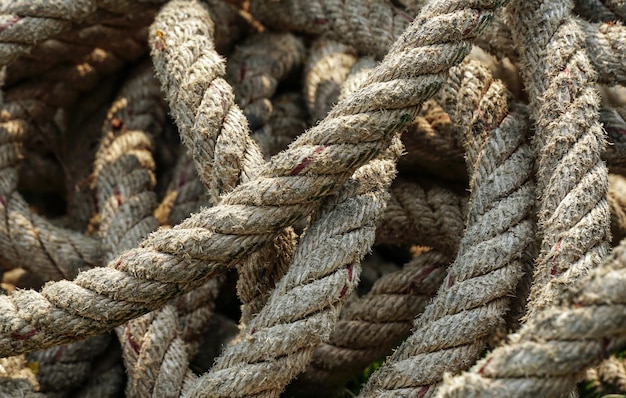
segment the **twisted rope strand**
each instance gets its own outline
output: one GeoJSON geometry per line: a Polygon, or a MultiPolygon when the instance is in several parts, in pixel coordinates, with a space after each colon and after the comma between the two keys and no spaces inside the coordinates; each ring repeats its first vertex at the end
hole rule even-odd
{"type": "Polygon", "coordinates": [[[522,70],[537,128],[535,143],[539,151],[537,181],[539,196],[538,231],[542,241],[529,302],[529,314],[553,303],[571,282],[598,265],[607,254],[610,223],[610,213],[606,198],[608,186],[607,169],[600,157],[605,145],[602,128],[598,122],[598,96],[592,85],[594,73],[584,49],[584,36],[571,15],[572,2],[565,0],[556,2],[548,1],[513,2],[507,10],[510,14],[513,38],[520,52],[520,58],[525,66],[522,70]]]}
{"type": "Polygon", "coordinates": [[[162,3],[162,0],[142,0],[139,6],[135,3],[122,0],[113,1],[105,0],[61,0],[52,2],[39,0],[35,1],[25,0],[3,0],[0,4],[0,58],[0,67],[9,64],[21,55],[29,52],[35,44],[68,30],[75,24],[87,23],[90,17],[98,21],[96,14],[111,11],[118,14],[123,14],[134,11],[141,7],[145,7],[147,3],[162,3]]]}
{"type": "Polygon", "coordinates": [[[299,396],[327,396],[375,360],[386,354],[402,340],[409,335],[415,317],[422,312],[444,279],[449,256],[434,251],[430,251],[420,255],[405,265],[402,270],[385,275],[378,279],[368,294],[356,300],[347,302],[342,311],[328,342],[319,344],[315,349],[310,363],[304,373],[298,376],[291,387],[297,391],[299,396]]]}
{"type": "Polygon", "coordinates": [[[422,245],[434,248],[443,255],[452,260],[456,255],[464,228],[464,221],[465,217],[464,206],[466,199],[441,186],[416,183],[407,181],[400,181],[391,187],[391,196],[383,219],[378,227],[376,239],[376,243],[399,244],[413,244],[422,245]]]}
{"type": "Polygon", "coordinates": [[[363,2],[346,2],[342,0],[318,0],[314,1],[292,0],[278,2],[265,0],[251,2],[250,7],[251,13],[264,24],[278,31],[296,31],[323,36],[329,39],[338,41],[353,47],[362,55],[373,55],[380,59],[387,53],[391,45],[405,30],[410,25],[412,17],[386,0],[379,0],[363,2]]]}
{"type": "Polygon", "coordinates": [[[457,73],[463,80],[458,96],[473,96],[479,104],[469,116],[463,109],[457,109],[457,114],[472,121],[472,126],[464,131],[471,190],[466,231],[461,241],[457,258],[448,269],[447,275],[435,298],[416,321],[412,335],[401,344],[388,361],[371,376],[361,395],[365,397],[406,395],[432,396],[445,371],[457,372],[465,368],[476,359],[497,327],[504,322],[504,317],[509,307],[509,296],[513,293],[522,274],[525,250],[533,240],[534,225],[529,216],[534,200],[534,185],[531,180],[533,158],[530,148],[526,143],[527,117],[523,109],[507,109],[506,90],[501,81],[491,81],[489,73],[481,64],[471,62],[463,65],[457,73]]]}
{"type": "Polygon", "coordinates": [[[376,218],[381,215],[385,205],[386,191],[395,173],[395,161],[401,152],[401,142],[397,138],[390,148],[380,160],[375,160],[356,171],[354,177],[346,183],[342,189],[321,208],[297,246],[291,265],[272,293],[266,305],[246,329],[241,339],[233,345],[227,347],[212,369],[183,395],[187,397],[203,397],[278,396],[288,382],[305,368],[317,343],[328,338],[344,302],[358,282],[360,273],[360,261],[373,244],[376,218]]]}
{"type": "Polygon", "coordinates": [[[279,82],[285,78],[303,62],[305,51],[303,40],[290,33],[261,33],[251,36],[238,46],[229,57],[226,67],[226,78],[233,85],[236,103],[240,106],[248,121],[251,130],[257,130],[267,123],[272,113],[272,104],[270,100],[276,91],[279,82]]]}
{"type": "MultiPolygon", "coordinates": [[[[392,48],[385,60],[373,71],[367,83],[333,109],[326,119],[301,136],[285,151],[278,154],[260,170],[256,179],[243,184],[223,196],[219,205],[194,215],[173,228],[158,230],[136,247],[124,253],[104,267],[83,272],[73,282],[65,281],[47,284],[41,292],[19,291],[0,297],[0,356],[33,350],[101,332],[161,306],[170,299],[203,284],[223,268],[236,262],[271,240],[279,230],[304,217],[316,208],[320,199],[338,190],[356,168],[373,158],[389,144],[391,137],[413,119],[421,103],[433,95],[445,79],[447,70],[462,60],[470,50],[472,38],[488,24],[501,1],[473,1],[470,8],[465,2],[435,2],[424,8],[418,18],[392,48]]],[[[162,35],[152,36],[155,46],[157,40],[168,49],[168,29],[162,35]]]]}
{"type": "Polygon", "coordinates": [[[622,241],[600,267],[577,281],[557,305],[539,310],[523,324],[518,333],[511,334],[506,345],[497,348],[482,359],[467,372],[455,377],[447,377],[439,391],[437,397],[495,397],[562,396],[570,392],[572,387],[581,377],[585,369],[598,363],[613,353],[623,350],[626,345],[625,333],[626,329],[626,288],[626,241],[622,241]]]}

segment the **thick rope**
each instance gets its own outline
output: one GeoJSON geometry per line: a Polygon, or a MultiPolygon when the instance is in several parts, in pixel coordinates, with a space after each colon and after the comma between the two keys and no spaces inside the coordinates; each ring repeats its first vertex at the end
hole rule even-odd
{"type": "Polygon", "coordinates": [[[260,148],[266,159],[284,149],[299,135],[304,131],[308,125],[307,121],[309,117],[305,107],[302,94],[298,92],[289,92],[275,96],[272,100],[272,113],[266,125],[252,133],[252,138],[256,141],[260,148]]]}
{"type": "Polygon", "coordinates": [[[431,396],[442,379],[444,371],[459,372],[475,361],[498,326],[502,324],[509,307],[509,298],[514,292],[524,269],[525,251],[533,240],[534,224],[530,216],[534,201],[534,185],[531,180],[533,161],[531,149],[526,142],[527,116],[523,109],[507,108],[506,90],[501,81],[492,81],[489,72],[479,63],[471,62],[463,65],[456,74],[463,80],[458,96],[472,96],[478,105],[474,110],[456,109],[460,119],[473,121],[471,127],[463,131],[467,153],[466,157],[470,176],[470,196],[467,228],[460,244],[459,252],[435,298],[416,321],[412,335],[402,343],[386,363],[371,376],[361,395],[365,397],[406,395],[431,396]]]}
{"type": "Polygon", "coordinates": [[[416,316],[422,312],[435,293],[445,277],[449,256],[433,251],[420,255],[405,265],[402,270],[384,275],[375,282],[371,290],[363,297],[346,304],[328,342],[319,344],[315,349],[311,362],[304,373],[298,376],[291,388],[298,392],[297,396],[331,396],[335,390],[364,369],[369,364],[385,355],[409,334],[416,316]]]}
{"type": "Polygon", "coordinates": [[[390,244],[416,244],[435,248],[438,252],[452,260],[456,255],[464,228],[464,220],[467,213],[463,212],[466,199],[444,187],[430,183],[423,184],[406,181],[399,181],[392,186],[390,199],[384,217],[377,230],[376,242],[390,244]]]}
{"type": "Polygon", "coordinates": [[[305,52],[303,40],[290,33],[260,33],[251,36],[238,46],[229,57],[226,67],[226,78],[233,85],[236,103],[242,110],[248,121],[251,130],[256,130],[268,123],[272,113],[272,106],[271,99],[276,91],[279,82],[285,78],[303,63],[305,52]]]}
{"type": "Polygon", "coordinates": [[[626,345],[625,333],[626,329],[626,288],[626,241],[622,241],[600,268],[592,271],[574,284],[557,305],[540,310],[527,320],[518,333],[510,335],[508,344],[497,348],[473,366],[470,371],[456,377],[448,377],[436,397],[495,397],[562,396],[570,392],[575,383],[581,379],[586,368],[596,365],[613,353],[623,350],[626,345]]]}
{"type": "Polygon", "coordinates": [[[290,0],[277,2],[269,0],[259,0],[250,3],[251,13],[265,25],[279,31],[295,31],[322,36],[329,39],[339,41],[354,48],[362,55],[373,55],[380,59],[387,54],[391,45],[411,23],[412,18],[402,10],[396,7],[386,0],[347,3],[342,0],[290,0]]]}
{"type": "Polygon", "coordinates": [[[597,81],[606,85],[626,84],[626,28],[620,23],[615,22],[609,23],[594,24],[581,20],[577,20],[585,36],[585,42],[590,61],[597,73],[597,81]]]}
{"type": "Polygon", "coordinates": [[[35,44],[69,30],[76,24],[87,24],[90,18],[100,20],[97,16],[99,11],[103,16],[108,12],[124,14],[145,8],[149,3],[162,3],[162,0],[142,0],[140,6],[135,3],[122,0],[115,1],[101,0],[63,0],[51,2],[39,0],[34,1],[26,0],[3,0],[0,4],[0,60],[0,65],[7,65],[22,55],[28,53],[35,44]]]}
{"type": "Polygon", "coordinates": [[[184,397],[236,397],[253,396],[278,397],[288,382],[305,368],[311,357],[316,344],[321,340],[327,340],[338,317],[344,302],[358,283],[360,272],[360,261],[369,250],[374,240],[376,219],[382,214],[387,196],[386,191],[395,174],[395,161],[402,151],[400,140],[396,139],[384,157],[360,168],[338,193],[323,205],[297,246],[290,268],[276,287],[266,305],[259,314],[248,326],[238,342],[226,348],[209,373],[203,376],[185,393],[184,397]]]}
{"type": "MultiPolygon", "coordinates": [[[[164,6],[151,28],[152,32],[164,32],[170,25],[185,28],[167,38],[171,41],[166,48],[160,48],[154,41],[153,60],[157,73],[163,85],[173,115],[177,122],[182,140],[194,161],[200,178],[208,189],[212,204],[217,203],[219,195],[229,191],[241,182],[246,182],[255,177],[259,166],[264,161],[259,149],[250,136],[246,120],[241,110],[235,105],[232,88],[224,79],[224,62],[213,49],[213,23],[207,10],[181,7],[185,2],[164,6]],[[189,87],[189,90],[167,90],[172,87],[189,87]]],[[[277,280],[284,272],[288,264],[294,240],[291,231],[287,228],[274,241],[275,248],[270,246],[255,253],[239,266],[238,292],[242,303],[242,323],[247,323],[255,313],[259,311],[277,280]]],[[[300,61],[296,55],[294,61],[285,56],[286,50],[276,50],[274,58],[284,62],[286,72],[300,61]]],[[[271,43],[287,40],[290,48],[297,48],[302,45],[293,35],[269,38],[271,43]]],[[[282,74],[270,71],[275,79],[281,78],[282,74]]],[[[259,57],[256,59],[267,62],[267,58],[259,57]]]]}
{"type": "Polygon", "coordinates": [[[538,232],[542,241],[530,297],[529,314],[556,301],[570,283],[596,267],[607,254],[610,223],[610,213],[606,198],[608,186],[607,169],[600,157],[605,145],[602,129],[598,121],[598,96],[592,85],[594,74],[584,47],[584,36],[571,15],[571,1],[554,1],[513,2],[508,8],[514,40],[520,52],[520,59],[525,66],[522,70],[524,80],[530,99],[530,105],[537,127],[535,142],[538,152],[537,188],[541,199],[538,208],[538,232]]]}
{"type": "Polygon", "coordinates": [[[324,39],[318,39],[312,44],[305,62],[304,91],[307,108],[313,122],[323,119],[336,103],[341,93],[341,87],[357,59],[354,49],[336,41],[324,39]]]}
{"type": "Polygon", "coordinates": [[[592,22],[607,22],[620,20],[618,16],[606,6],[602,0],[575,0],[574,3],[575,4],[574,11],[576,14],[581,16],[592,22]]]}
{"type": "Polygon", "coordinates": [[[17,166],[20,155],[20,148],[26,134],[35,135],[39,129],[45,134],[54,134],[55,125],[52,119],[60,107],[69,105],[75,101],[81,91],[86,91],[94,87],[103,76],[121,68],[121,64],[111,60],[107,52],[102,52],[100,59],[88,58],[80,64],[65,67],[64,72],[50,77],[40,83],[26,83],[14,87],[6,93],[3,105],[2,127],[0,133],[4,154],[0,163],[0,173],[2,181],[0,191],[1,212],[0,229],[3,262],[35,271],[47,279],[73,278],[79,271],[100,264],[101,259],[99,244],[92,239],[75,232],[53,226],[43,218],[33,213],[17,191],[17,166]]]}
{"type": "MultiPolygon", "coordinates": [[[[356,168],[370,160],[388,145],[392,136],[413,119],[422,102],[432,96],[444,81],[448,69],[461,61],[470,50],[472,38],[487,26],[500,2],[487,0],[473,3],[471,9],[463,2],[431,3],[399,39],[383,62],[373,71],[365,85],[335,107],[324,121],[308,131],[261,168],[256,179],[241,185],[222,197],[220,204],[192,216],[172,229],[162,229],[154,233],[137,247],[124,253],[105,267],[82,272],[73,282],[65,281],[47,284],[41,292],[21,291],[0,298],[0,355],[18,353],[62,343],[107,330],[134,317],[160,307],[170,299],[203,284],[226,266],[231,265],[270,241],[279,230],[306,216],[317,207],[320,199],[338,190],[356,168]]],[[[167,50],[170,33],[167,29],[151,36],[153,44],[167,50]]]]}

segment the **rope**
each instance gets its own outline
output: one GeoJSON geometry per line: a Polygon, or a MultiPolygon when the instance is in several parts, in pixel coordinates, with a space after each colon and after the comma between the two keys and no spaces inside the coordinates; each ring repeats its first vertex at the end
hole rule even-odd
{"type": "Polygon", "coordinates": [[[233,85],[236,102],[242,110],[248,121],[251,130],[257,130],[267,123],[272,113],[272,104],[270,100],[276,91],[279,82],[284,79],[303,62],[305,51],[303,40],[289,33],[260,33],[251,36],[238,46],[229,57],[226,67],[226,78],[233,85]]]}
{"type": "Polygon", "coordinates": [[[97,15],[100,11],[102,15],[108,12],[113,12],[119,14],[126,14],[146,7],[146,3],[163,3],[159,0],[142,0],[140,5],[129,1],[82,0],[78,1],[64,0],[50,2],[38,0],[34,2],[29,0],[5,0],[0,5],[0,52],[1,66],[9,64],[20,56],[29,52],[35,44],[69,30],[76,24],[88,23],[89,17],[99,21],[97,15]]]}
{"type": "Polygon", "coordinates": [[[360,261],[369,250],[374,240],[376,218],[381,215],[385,205],[386,191],[395,173],[395,161],[401,152],[401,144],[398,138],[383,157],[360,168],[338,193],[322,206],[297,246],[291,265],[272,293],[266,305],[255,319],[250,323],[237,343],[227,347],[212,369],[185,393],[184,397],[203,397],[278,396],[289,381],[304,369],[312,356],[315,345],[321,340],[326,340],[330,334],[344,302],[356,285],[360,274],[360,261]]]}
{"type": "Polygon", "coordinates": [[[578,15],[582,16],[592,22],[604,22],[615,21],[619,19],[604,3],[602,0],[575,0],[574,12],[578,15]]]}
{"type": "Polygon", "coordinates": [[[313,122],[323,119],[337,102],[342,90],[341,86],[345,81],[357,59],[354,49],[338,42],[324,39],[318,39],[312,45],[307,56],[305,66],[305,77],[304,90],[307,108],[313,122]]]}
{"type": "Polygon", "coordinates": [[[466,200],[448,189],[431,183],[422,184],[406,181],[399,181],[392,186],[391,195],[384,217],[377,230],[376,242],[390,244],[414,244],[432,247],[443,255],[452,260],[457,252],[459,243],[464,229],[464,221],[466,213],[463,208],[466,200]]]}
{"type": "Polygon", "coordinates": [[[310,363],[304,373],[298,376],[291,387],[293,391],[297,391],[297,396],[331,396],[333,391],[360,372],[369,364],[384,355],[410,334],[414,318],[422,312],[435,293],[445,276],[448,257],[433,250],[420,255],[405,265],[402,270],[384,275],[375,282],[371,290],[364,296],[356,300],[347,302],[342,311],[328,342],[319,344],[315,349],[310,363]]]}
{"type": "Polygon", "coordinates": [[[338,41],[355,48],[360,55],[373,55],[380,59],[385,56],[393,43],[405,30],[410,25],[412,17],[386,0],[379,0],[364,2],[356,2],[348,6],[341,0],[318,0],[314,1],[292,0],[277,2],[268,0],[250,2],[250,12],[263,24],[277,31],[297,31],[312,35],[320,35],[328,39],[338,41]]]}
{"type": "Polygon", "coordinates": [[[561,396],[569,391],[580,378],[585,369],[598,363],[613,353],[624,349],[626,342],[624,338],[626,319],[622,316],[626,302],[623,288],[626,284],[626,241],[622,241],[600,267],[577,281],[555,306],[543,308],[530,317],[517,333],[510,335],[507,344],[497,348],[473,366],[470,371],[456,377],[447,377],[437,397],[524,397],[534,394],[541,396],[561,396]]]}
{"type": "Polygon", "coordinates": [[[459,107],[456,112],[459,119],[472,121],[471,127],[464,130],[467,163],[470,176],[470,194],[467,229],[461,241],[458,254],[436,296],[416,321],[412,335],[402,343],[386,363],[371,376],[361,395],[365,397],[408,395],[422,396],[431,395],[441,380],[445,371],[458,372],[476,360],[508,310],[510,296],[515,290],[526,261],[525,250],[533,241],[534,225],[530,218],[534,197],[534,184],[530,181],[533,163],[530,147],[525,143],[526,117],[524,110],[512,106],[507,110],[506,89],[500,81],[492,81],[487,70],[478,63],[465,63],[455,74],[463,80],[458,95],[473,97],[477,107],[472,111],[459,107]]]}
{"type": "MultiPolygon", "coordinates": [[[[243,184],[223,196],[219,205],[193,215],[172,229],[162,229],[151,235],[137,247],[124,253],[104,267],[83,272],[72,282],[65,281],[47,284],[41,292],[21,291],[0,298],[0,355],[14,354],[61,343],[100,332],[161,306],[168,300],[201,285],[226,266],[249,254],[273,238],[277,231],[310,213],[321,198],[337,191],[356,168],[368,161],[387,146],[392,136],[414,117],[418,107],[440,87],[449,67],[461,61],[469,51],[471,40],[491,19],[494,8],[501,6],[500,2],[481,1],[468,8],[462,3],[434,3],[422,10],[421,14],[392,48],[388,56],[372,73],[366,85],[338,104],[325,120],[305,133],[260,169],[256,179],[243,184]]],[[[166,29],[161,36],[153,29],[152,44],[166,50],[172,33],[166,29]]]]}
{"type": "Polygon", "coordinates": [[[107,53],[103,52],[98,59],[87,57],[80,65],[72,65],[38,83],[25,83],[14,87],[6,92],[3,105],[2,125],[0,132],[3,154],[0,161],[0,205],[2,206],[0,228],[3,262],[37,272],[46,279],[73,278],[79,271],[101,263],[100,245],[92,239],[76,232],[56,227],[43,218],[33,213],[16,189],[17,185],[17,166],[24,137],[29,134],[33,135],[40,130],[45,134],[53,134],[55,127],[53,117],[58,111],[59,107],[73,103],[81,91],[86,91],[94,87],[103,76],[116,70],[121,66],[107,53]]]}
{"type": "Polygon", "coordinates": [[[618,243],[626,237],[626,205],[625,201],[626,189],[626,178],[619,175],[610,174],[609,179],[608,202],[611,209],[611,235],[614,242],[618,243]]]}
{"type": "Polygon", "coordinates": [[[540,200],[538,214],[538,232],[542,240],[529,306],[530,314],[554,302],[570,283],[597,266],[608,253],[609,210],[606,198],[608,184],[606,167],[600,158],[604,145],[603,133],[597,119],[598,97],[591,84],[594,74],[585,52],[582,32],[570,15],[571,2],[540,2],[512,3],[509,8],[513,38],[519,49],[521,61],[529,66],[522,70],[532,112],[536,120],[537,130],[535,141],[538,151],[538,166],[537,181],[540,200]],[[568,51],[554,52],[555,48],[568,51]]]}
{"type": "Polygon", "coordinates": [[[626,81],[626,28],[620,23],[615,22],[598,24],[592,24],[582,20],[578,20],[585,36],[586,49],[589,55],[589,59],[594,69],[597,73],[597,81],[604,84],[611,85],[619,84],[624,85],[626,81]]]}

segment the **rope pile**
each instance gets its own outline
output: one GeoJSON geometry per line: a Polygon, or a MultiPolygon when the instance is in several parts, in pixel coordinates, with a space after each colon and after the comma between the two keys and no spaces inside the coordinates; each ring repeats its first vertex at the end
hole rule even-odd
{"type": "Polygon", "coordinates": [[[430,0],[426,1],[256,0],[0,0],[0,395],[32,397],[309,397],[544,397],[626,393],[626,91],[626,6],[614,0],[430,0]]]}

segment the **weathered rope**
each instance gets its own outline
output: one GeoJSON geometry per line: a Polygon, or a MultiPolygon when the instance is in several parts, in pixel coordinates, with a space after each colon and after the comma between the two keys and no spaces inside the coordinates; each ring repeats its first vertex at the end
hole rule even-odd
{"type": "Polygon", "coordinates": [[[257,130],[267,123],[272,113],[272,106],[271,99],[276,91],[279,82],[288,76],[291,72],[302,64],[305,53],[303,40],[290,33],[260,33],[251,36],[238,46],[229,57],[226,66],[226,79],[233,85],[236,102],[242,110],[248,121],[251,130],[257,130]]]}
{"type": "Polygon", "coordinates": [[[596,373],[592,379],[597,386],[594,387],[601,389],[601,392],[605,394],[610,393],[620,393],[626,391],[626,367],[623,359],[619,359],[613,356],[603,361],[598,367],[587,372],[586,380],[589,380],[589,373],[596,373]]]}
{"type": "Polygon", "coordinates": [[[467,372],[455,377],[448,377],[436,397],[494,397],[561,396],[570,392],[575,383],[580,380],[585,369],[598,363],[612,353],[622,350],[626,347],[626,319],[623,315],[626,307],[626,267],[626,241],[622,241],[605,262],[575,283],[556,306],[543,308],[530,317],[517,333],[510,335],[508,344],[497,348],[482,359],[467,372]]]}
{"type": "Polygon", "coordinates": [[[626,237],[626,178],[620,175],[609,174],[609,179],[608,202],[611,209],[611,235],[614,243],[618,243],[626,237]]]}
{"type": "Polygon", "coordinates": [[[530,147],[526,142],[527,116],[523,108],[507,104],[506,89],[501,81],[492,81],[488,71],[480,63],[470,62],[461,66],[456,74],[463,80],[458,96],[472,96],[478,105],[473,109],[457,109],[457,117],[473,121],[463,132],[467,151],[466,158],[470,176],[470,194],[467,229],[461,241],[457,258],[448,269],[447,275],[436,296],[416,320],[412,335],[401,344],[388,361],[371,376],[361,395],[365,397],[406,395],[431,396],[442,379],[444,371],[459,372],[475,361],[498,325],[502,324],[509,307],[509,297],[515,290],[522,273],[526,249],[533,240],[534,224],[530,216],[534,201],[535,190],[532,180],[533,157],[530,147]]]}
{"type": "MultiPolygon", "coordinates": [[[[258,147],[250,136],[246,120],[242,112],[235,104],[231,87],[222,77],[225,73],[224,62],[213,49],[212,38],[212,22],[208,11],[189,7],[185,9],[182,2],[164,6],[151,28],[152,32],[162,32],[169,26],[179,26],[185,28],[167,38],[172,42],[164,49],[155,43],[152,54],[157,74],[162,82],[172,113],[178,124],[181,137],[195,163],[200,178],[208,189],[212,204],[217,203],[219,195],[229,191],[241,182],[246,182],[254,178],[263,158],[258,147]],[[189,91],[172,91],[169,87],[194,87],[189,91]]],[[[294,238],[288,228],[276,238],[273,246],[262,249],[238,266],[239,273],[238,290],[242,305],[242,323],[246,323],[262,306],[278,278],[283,274],[288,264],[294,238]]],[[[274,58],[285,63],[285,72],[299,62],[297,55],[293,61],[286,55],[286,49],[276,51],[274,58]]],[[[287,41],[289,49],[303,46],[294,36],[282,36],[269,39],[271,43],[287,41]]],[[[283,74],[261,68],[261,73],[272,73],[276,80],[283,74]]],[[[267,62],[267,58],[258,57],[257,59],[267,62]]],[[[266,93],[271,96],[272,89],[266,93]]]]}
{"type": "Polygon", "coordinates": [[[586,51],[588,52],[590,61],[594,69],[597,73],[597,81],[606,85],[626,84],[626,28],[620,23],[614,22],[608,23],[594,24],[581,20],[577,20],[585,36],[586,51]]]}
{"type": "Polygon", "coordinates": [[[435,293],[445,276],[449,257],[435,251],[431,251],[420,255],[405,265],[402,270],[385,275],[376,281],[371,290],[364,296],[345,305],[327,343],[320,343],[315,349],[311,362],[304,373],[294,381],[292,388],[298,392],[297,396],[330,396],[334,390],[361,371],[370,363],[386,354],[410,333],[415,317],[422,312],[435,293]]]}
{"type": "Polygon", "coordinates": [[[535,142],[538,152],[537,188],[541,198],[538,211],[538,233],[542,240],[529,306],[529,314],[555,302],[571,282],[598,265],[607,254],[610,223],[610,214],[606,198],[608,186],[607,169],[600,157],[605,145],[602,129],[598,121],[598,95],[592,85],[594,73],[584,48],[584,37],[577,23],[571,16],[571,1],[541,2],[542,1],[513,2],[508,7],[513,38],[520,52],[520,59],[526,67],[521,70],[529,96],[530,105],[537,127],[535,142]]]}
{"type": "Polygon", "coordinates": [[[173,226],[179,223],[191,214],[199,211],[201,206],[209,203],[206,188],[198,176],[193,161],[183,149],[178,158],[165,194],[161,202],[155,211],[155,217],[158,221],[159,225],[173,226]]]}
{"type": "Polygon", "coordinates": [[[338,41],[355,48],[361,55],[373,55],[379,58],[385,56],[394,42],[410,24],[412,18],[402,10],[396,7],[390,2],[383,0],[379,0],[364,2],[354,2],[348,6],[343,0],[318,0],[314,1],[292,0],[278,2],[268,0],[252,1],[250,7],[251,13],[265,25],[279,31],[295,31],[322,36],[329,39],[338,41]]]}
{"type": "Polygon", "coordinates": [[[309,117],[305,107],[302,94],[298,92],[289,92],[275,96],[272,100],[272,113],[266,125],[252,133],[252,138],[256,141],[260,148],[266,159],[284,149],[299,135],[306,130],[308,125],[307,121],[309,117]]]}
{"type": "Polygon", "coordinates": [[[0,358],[0,395],[8,397],[42,398],[46,395],[35,392],[38,387],[37,381],[31,369],[26,366],[25,360],[23,355],[19,356],[4,358],[0,358]]]}
{"type": "Polygon", "coordinates": [[[399,244],[414,244],[432,247],[452,260],[456,255],[464,228],[464,221],[466,214],[464,210],[466,199],[446,188],[432,183],[423,184],[406,181],[399,181],[392,186],[391,195],[384,217],[377,230],[376,243],[399,244]]]}
{"type": "MultiPolygon", "coordinates": [[[[161,306],[170,299],[201,285],[226,266],[249,254],[272,239],[277,231],[308,214],[316,208],[320,199],[338,190],[356,168],[370,160],[388,145],[391,137],[413,119],[419,106],[441,86],[449,67],[460,62],[470,50],[472,38],[487,26],[501,1],[472,2],[473,9],[460,2],[433,3],[423,9],[412,25],[398,40],[386,58],[372,73],[366,84],[334,108],[325,120],[308,131],[259,170],[257,179],[241,185],[222,197],[220,204],[192,216],[175,227],[155,232],[139,246],[124,253],[105,267],[82,272],[73,282],[64,281],[47,284],[41,292],[19,291],[0,297],[0,355],[23,352],[57,344],[100,332],[161,306]]],[[[162,35],[151,35],[154,45],[157,39],[167,50],[170,33],[166,28],[162,35]]]]}
{"type": "Polygon", "coordinates": [[[616,14],[607,7],[602,0],[575,0],[574,3],[575,4],[574,11],[577,14],[587,19],[592,22],[605,22],[616,21],[620,18],[616,14]]]}
{"type": "Polygon", "coordinates": [[[312,44],[305,62],[304,91],[307,108],[313,122],[323,119],[336,103],[341,93],[341,87],[357,59],[354,49],[336,41],[325,39],[318,39],[312,44]]]}
{"type": "Polygon", "coordinates": [[[56,128],[52,119],[60,107],[72,104],[81,92],[93,88],[103,76],[116,70],[122,66],[103,53],[100,59],[88,58],[79,65],[73,65],[65,68],[63,73],[56,74],[39,83],[27,82],[14,87],[5,94],[0,134],[4,154],[1,158],[0,173],[2,181],[0,185],[1,212],[0,229],[3,261],[12,265],[34,270],[47,279],[73,278],[79,270],[101,264],[100,245],[94,240],[79,233],[53,226],[43,218],[33,213],[17,191],[17,172],[16,168],[20,155],[20,149],[25,136],[36,134],[39,128],[45,134],[56,128]],[[84,73],[75,73],[81,66],[85,66],[84,73]]]}
{"type": "Polygon", "coordinates": [[[402,151],[400,140],[396,139],[385,155],[360,168],[338,193],[322,206],[297,246],[291,265],[272,293],[267,303],[258,315],[248,326],[238,342],[226,348],[211,370],[186,392],[185,397],[205,397],[278,396],[289,381],[307,366],[317,342],[328,339],[344,302],[356,286],[360,273],[360,261],[373,245],[376,219],[382,214],[387,196],[386,191],[395,174],[395,161],[402,151]]]}
{"type": "Polygon", "coordinates": [[[91,337],[85,340],[29,354],[26,357],[28,366],[34,370],[40,387],[40,391],[49,394],[56,394],[67,393],[83,384],[91,375],[94,358],[101,355],[107,347],[111,339],[110,333],[91,337]]]}
{"type": "Polygon", "coordinates": [[[76,24],[88,23],[90,17],[100,21],[96,16],[99,11],[103,14],[110,12],[121,14],[140,10],[150,3],[162,3],[162,0],[142,0],[140,6],[135,3],[122,0],[115,1],[95,0],[82,0],[78,1],[66,0],[51,2],[38,0],[34,2],[29,0],[4,0],[0,5],[0,57],[0,65],[6,65],[13,61],[19,56],[29,52],[34,45],[44,40],[71,29],[76,24]]]}

